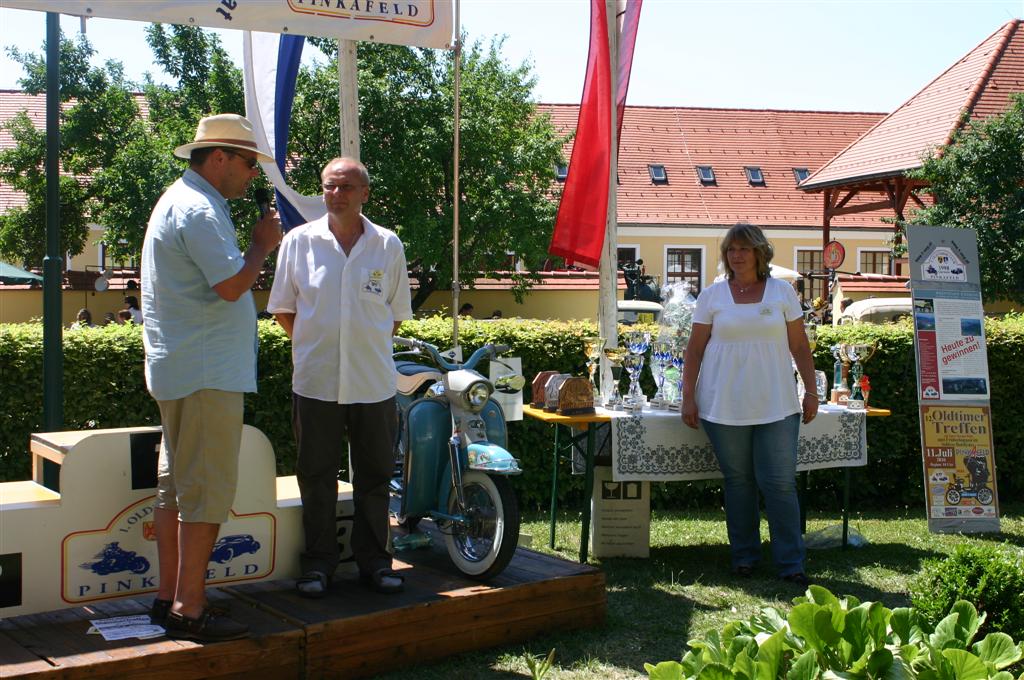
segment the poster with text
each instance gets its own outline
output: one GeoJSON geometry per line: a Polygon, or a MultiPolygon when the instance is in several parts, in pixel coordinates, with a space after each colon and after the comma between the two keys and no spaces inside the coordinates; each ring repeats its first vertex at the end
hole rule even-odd
{"type": "Polygon", "coordinates": [[[971,401],[988,400],[990,396],[989,375],[983,325],[984,313],[980,293],[972,291],[915,289],[913,293],[914,303],[914,322],[918,353],[920,400],[924,402],[933,401],[971,401]]]}
{"type": "Polygon", "coordinates": [[[996,488],[996,475],[992,441],[991,412],[988,406],[938,405],[922,405],[920,409],[922,436],[924,447],[924,469],[929,521],[949,519],[998,521],[998,504],[996,488]]]}

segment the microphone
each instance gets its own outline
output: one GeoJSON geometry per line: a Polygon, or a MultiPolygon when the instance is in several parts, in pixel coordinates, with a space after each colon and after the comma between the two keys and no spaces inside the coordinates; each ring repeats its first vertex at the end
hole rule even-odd
{"type": "Polygon", "coordinates": [[[254,190],[253,195],[261,218],[265,216],[270,210],[270,194],[265,188],[258,188],[254,190]]]}

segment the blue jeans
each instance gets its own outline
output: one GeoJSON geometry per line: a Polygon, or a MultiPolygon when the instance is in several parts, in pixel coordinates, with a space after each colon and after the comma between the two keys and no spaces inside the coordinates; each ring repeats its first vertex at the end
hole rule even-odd
{"type": "Polygon", "coordinates": [[[755,565],[761,558],[760,521],[758,489],[764,498],[770,533],[772,554],[780,576],[803,572],[805,551],[801,530],[799,501],[796,486],[796,462],[800,415],[794,414],[779,421],[758,425],[732,426],[701,420],[724,476],[725,508],[733,567],[755,565]]]}

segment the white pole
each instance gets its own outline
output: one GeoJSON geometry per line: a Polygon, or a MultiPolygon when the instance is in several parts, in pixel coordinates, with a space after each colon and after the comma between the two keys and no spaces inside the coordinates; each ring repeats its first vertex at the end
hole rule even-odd
{"type": "Polygon", "coordinates": [[[459,170],[460,152],[460,98],[461,76],[461,47],[460,0],[456,0],[454,25],[456,32],[456,39],[454,44],[453,119],[453,239],[452,307],[453,323],[453,349],[457,351],[459,347],[458,326],[459,295],[460,291],[459,274],[459,216],[460,194],[459,170]]]}
{"type": "MultiPolygon", "coordinates": [[[[598,307],[599,335],[606,339],[606,347],[618,346],[617,317],[617,119],[616,107],[619,23],[617,19],[619,0],[605,0],[607,16],[609,45],[611,109],[609,192],[604,244],[599,271],[599,302],[598,307]]],[[[600,361],[602,396],[605,400],[611,396],[612,374],[609,362],[602,356],[600,361]]]]}
{"type": "Polygon", "coordinates": [[[354,40],[339,40],[338,49],[339,108],[340,128],[340,155],[360,160],[360,138],[358,104],[357,44],[354,40]]]}

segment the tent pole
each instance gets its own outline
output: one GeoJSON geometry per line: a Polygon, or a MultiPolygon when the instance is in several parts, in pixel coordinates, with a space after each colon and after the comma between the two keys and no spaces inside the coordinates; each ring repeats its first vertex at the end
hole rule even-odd
{"type": "Polygon", "coordinates": [[[342,156],[360,160],[360,138],[358,104],[357,42],[353,40],[338,40],[339,111],[340,121],[340,148],[342,156]]]}
{"type": "Polygon", "coordinates": [[[47,84],[46,105],[46,125],[47,133],[45,171],[46,177],[46,254],[43,261],[43,342],[44,346],[43,377],[43,418],[45,431],[58,431],[64,428],[63,407],[62,301],[62,258],[60,253],[59,174],[60,133],[59,123],[60,103],[59,66],[60,31],[58,13],[48,12],[46,16],[46,80],[47,84]]]}
{"type": "Polygon", "coordinates": [[[461,58],[462,48],[460,14],[460,0],[455,1],[455,20],[456,40],[454,46],[453,107],[453,241],[452,306],[453,328],[453,349],[457,352],[459,348],[458,321],[460,285],[459,243],[460,171],[460,118],[461,58]]]}

